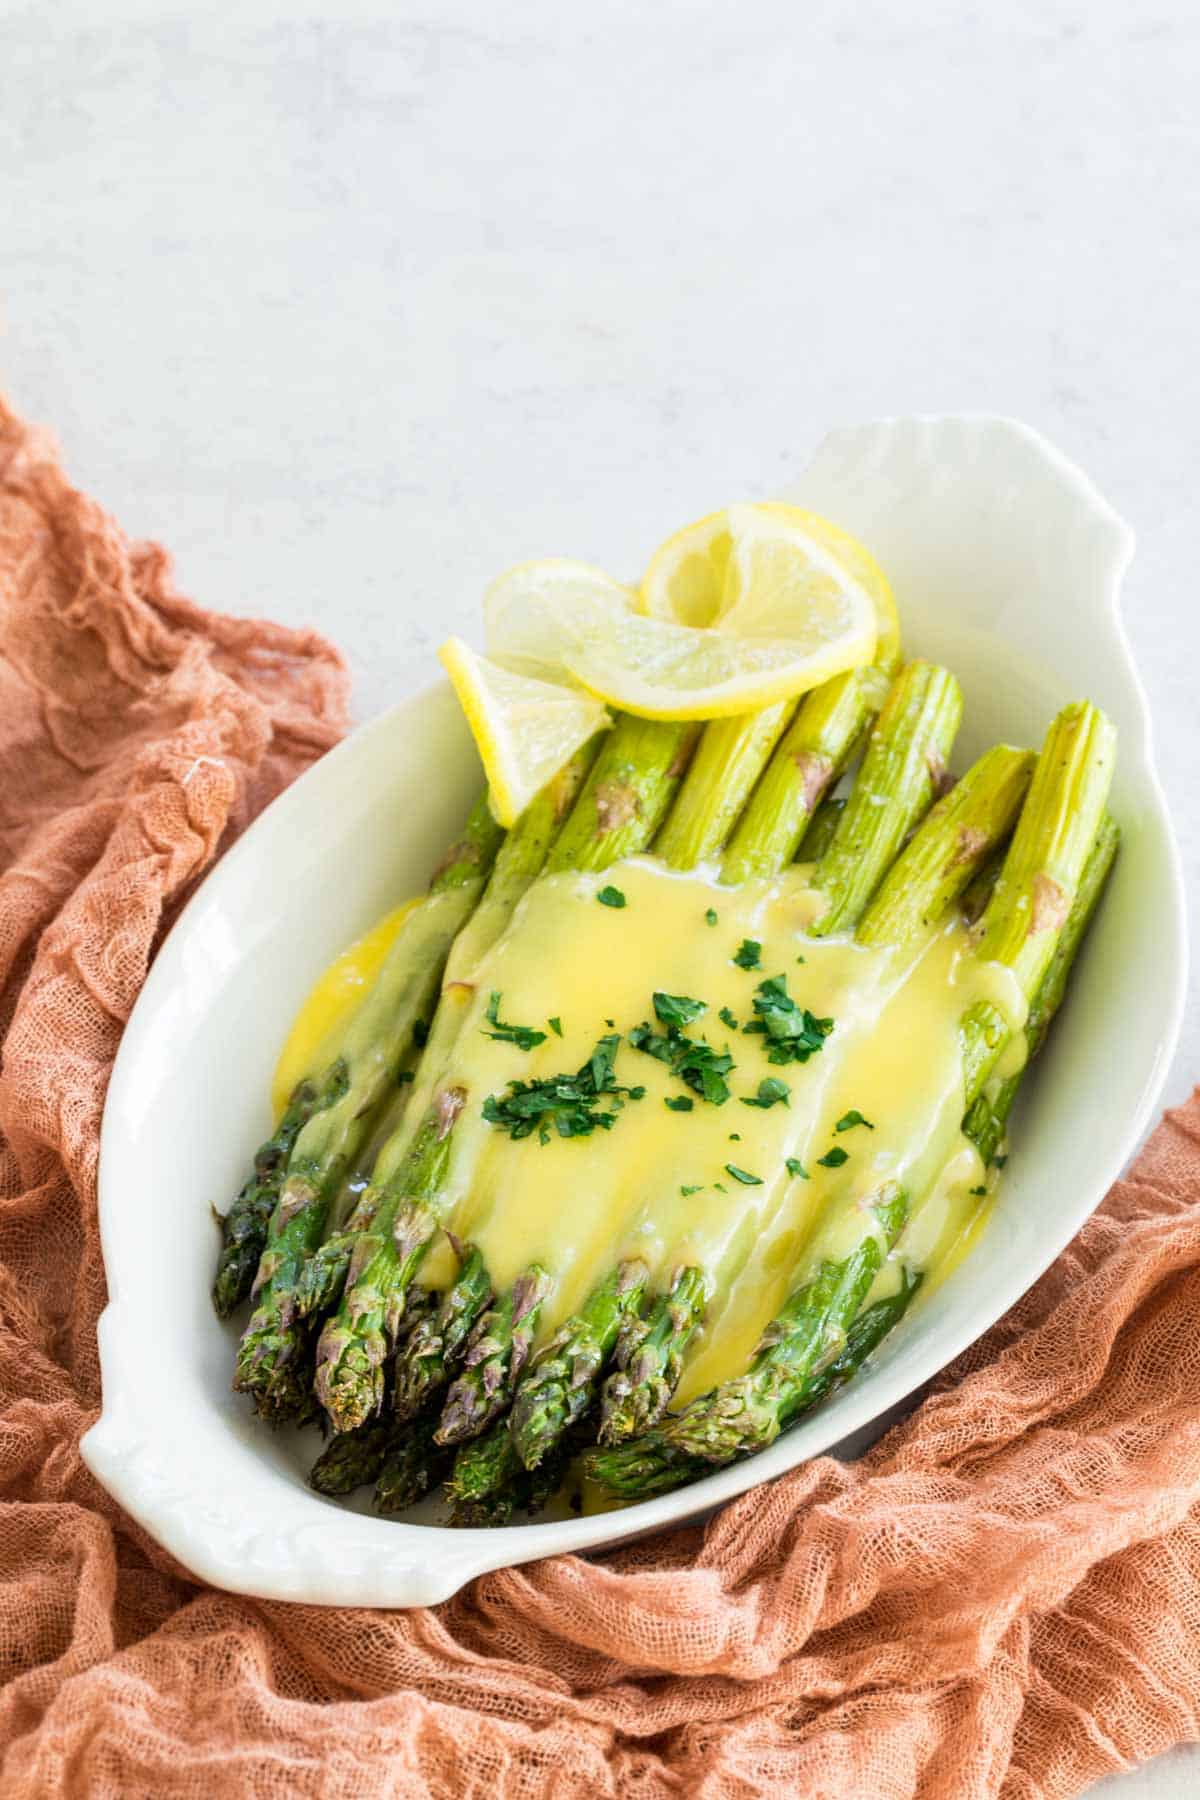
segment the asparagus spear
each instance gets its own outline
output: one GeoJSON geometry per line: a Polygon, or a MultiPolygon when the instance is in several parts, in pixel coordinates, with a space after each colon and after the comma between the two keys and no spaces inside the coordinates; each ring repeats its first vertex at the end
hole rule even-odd
{"type": "Polygon", "coordinates": [[[426,1415],[415,1420],[402,1431],[392,1430],[390,1446],[378,1475],[373,1499],[376,1510],[388,1515],[397,1513],[416,1503],[448,1473],[451,1459],[449,1453],[439,1450],[433,1440],[434,1418],[426,1415]]]}
{"type": "MultiPolygon", "coordinates": [[[[446,1075],[410,1150],[389,1143],[381,1151],[376,1170],[373,1221],[356,1241],[338,1312],[324,1327],[317,1352],[316,1389],[336,1428],[347,1431],[377,1412],[382,1398],[382,1371],[392,1326],[403,1311],[404,1293],[441,1222],[441,1178],[448,1164],[450,1131],[466,1096],[453,1082],[452,1069],[446,1075]],[[438,1142],[445,1150],[435,1179],[424,1165],[419,1142],[430,1118],[442,1112],[446,1094],[456,1096],[449,1118],[438,1129],[438,1142]]],[[[697,728],[691,724],[654,722],[622,716],[608,737],[547,860],[547,868],[602,868],[619,856],[631,854],[649,842],[681,778],[695,743],[697,728]]]]}
{"type": "Polygon", "coordinates": [[[479,1320],[466,1351],[462,1370],[449,1389],[437,1431],[437,1442],[446,1445],[459,1444],[483,1431],[506,1407],[528,1361],[541,1311],[552,1282],[544,1270],[535,1265],[521,1273],[510,1292],[500,1296],[493,1307],[479,1320]]]}
{"type": "Polygon", "coordinates": [[[816,808],[853,756],[900,664],[900,644],[893,622],[884,619],[872,666],[844,672],[804,697],[785,736],[779,744],[730,840],[724,861],[723,879],[732,884],[773,873],[794,859],[810,830],[816,808]]]}
{"type": "Polygon", "coordinates": [[[402,1349],[397,1354],[394,1382],[394,1415],[399,1422],[416,1418],[429,1396],[444,1387],[450,1369],[461,1359],[474,1325],[491,1300],[491,1282],[481,1253],[475,1245],[464,1248],[457,1276],[444,1295],[435,1314],[424,1319],[408,1334],[402,1349]]]}
{"type": "MultiPolygon", "coordinates": [[[[804,1379],[797,1392],[793,1420],[848,1382],[900,1320],[922,1284],[923,1274],[902,1267],[897,1291],[865,1306],[849,1327],[842,1352],[804,1379]]],[[[645,1499],[713,1473],[713,1464],[704,1458],[673,1452],[646,1437],[637,1445],[624,1446],[618,1456],[601,1448],[584,1458],[585,1473],[619,1499],[630,1502],[645,1499]]]]}
{"type": "Polygon", "coordinates": [[[846,800],[827,794],[815,810],[802,843],[804,856],[801,860],[819,862],[831,844],[846,805],[846,800]]]}
{"type": "Polygon", "coordinates": [[[701,1270],[685,1266],[676,1272],[666,1294],[656,1298],[645,1318],[629,1312],[620,1330],[614,1354],[614,1370],[604,1385],[599,1441],[611,1445],[648,1428],[661,1418],[677,1385],[685,1352],[707,1304],[708,1285],[701,1270]]]}
{"type": "Polygon", "coordinates": [[[655,852],[676,869],[696,868],[722,846],[795,708],[795,701],[786,701],[746,714],[711,721],[704,730],[683,787],[655,842],[655,852]]]}
{"type": "Polygon", "coordinates": [[[918,661],[908,664],[891,687],[867,745],[861,767],[831,845],[814,874],[813,885],[827,896],[828,906],[811,930],[818,937],[854,927],[908,832],[928,807],[944,779],[948,755],[962,712],[962,693],[952,673],[935,665],[918,661]]]}
{"type": "Polygon", "coordinates": [[[620,1264],[592,1292],[579,1313],[566,1321],[541,1349],[515,1392],[510,1428],[514,1446],[526,1469],[535,1469],[554,1443],[583,1415],[593,1401],[597,1380],[612,1350],[625,1315],[638,1307],[648,1274],[643,1263],[630,1259],[620,1264]]]}
{"type": "MultiPolygon", "coordinates": [[[[473,914],[456,939],[446,964],[441,994],[412,1095],[397,1129],[388,1136],[376,1160],[377,1171],[397,1164],[410,1149],[434,1099],[438,1078],[444,1073],[474,992],[473,971],[508,925],[517,904],[542,869],[553,835],[577,798],[601,743],[599,733],[561,769],[530,803],[497,852],[488,883],[473,914]]],[[[356,1241],[371,1226],[382,1190],[378,1179],[366,1189],[342,1227],[326,1239],[306,1261],[296,1282],[296,1306],[300,1317],[320,1316],[338,1300],[356,1241]]]]}
{"type": "MultiPolygon", "coordinates": [[[[1104,888],[1119,847],[1119,829],[1112,817],[1106,814],[1088,857],[1076,895],[1050,962],[1031,1003],[1024,1028],[1028,1060],[1039,1052],[1064,996],[1069,974],[1104,888]]],[[[1004,1138],[1006,1124],[1024,1072],[1007,1076],[993,1096],[986,1087],[976,1097],[964,1118],[963,1132],[975,1143],[986,1166],[993,1162],[1004,1138]]]]}
{"type": "Polygon", "coordinates": [[[213,1303],[219,1317],[226,1320],[249,1294],[288,1160],[298,1134],[319,1103],[328,1104],[333,1096],[328,1086],[323,1093],[311,1079],[299,1081],[274,1132],[256,1153],[253,1173],[235,1199],[223,1221],[223,1244],[213,1288],[213,1303]]]}
{"type": "MultiPolygon", "coordinates": [[[[894,1241],[910,1211],[910,1197],[898,1190],[874,1208],[877,1222],[840,1264],[824,1260],[797,1290],[765,1337],[746,1375],[725,1383],[634,1443],[609,1452],[594,1471],[617,1491],[629,1493],[635,1464],[657,1464],[656,1484],[672,1485],[666,1468],[694,1458],[720,1463],[763,1447],[795,1416],[808,1383],[857,1312],[858,1279],[881,1242],[894,1241]]],[[[975,949],[981,960],[1003,960],[1022,984],[1040,981],[1050,961],[1100,823],[1112,770],[1113,730],[1094,707],[1066,708],[1051,725],[996,887],[977,930],[975,949]]],[[[899,873],[927,891],[920,901],[901,885],[888,883],[859,934],[885,942],[887,927],[903,931],[912,919],[935,911],[930,894],[960,894],[991,848],[986,833],[970,839],[970,858],[948,859],[930,855],[929,838],[961,833],[962,817],[947,807],[932,818],[902,856],[899,873]]],[[[963,1064],[966,1083],[983,1063],[974,1046],[978,1007],[963,1017],[963,1064]]],[[[1010,1026],[988,1038],[1001,1046],[1010,1026]]]]}
{"type": "MultiPolygon", "coordinates": [[[[309,1482],[317,1491],[329,1496],[343,1495],[376,1479],[396,1444],[399,1433],[394,1421],[371,1421],[355,1430],[332,1435],[310,1471],[309,1482]]],[[[436,1308],[437,1294],[423,1288],[416,1291],[410,1316],[414,1322],[425,1318],[436,1308]]]]}
{"type": "Polygon", "coordinates": [[[296,1383],[306,1331],[296,1312],[296,1281],[306,1258],[320,1241],[333,1199],[347,1165],[365,1138],[376,1103],[394,1082],[418,1021],[433,999],[449,947],[477,901],[502,835],[483,800],[472,811],[462,840],[451,849],[431,882],[429,895],[405,919],[377,979],[348,1026],[342,1049],[326,1081],[344,1069],[345,1088],[338,1100],[309,1119],[296,1139],[254,1284],[255,1309],[239,1346],[234,1387],[253,1393],[261,1412],[277,1417],[291,1412],[304,1398],[296,1383]]]}

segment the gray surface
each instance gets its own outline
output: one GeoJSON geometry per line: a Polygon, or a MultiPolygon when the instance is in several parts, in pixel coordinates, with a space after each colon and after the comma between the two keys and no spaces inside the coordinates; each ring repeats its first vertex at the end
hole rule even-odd
{"type": "MultiPolygon", "coordinates": [[[[752,0],[706,20],[697,6],[528,1],[499,11],[449,0],[425,8],[367,0],[300,16],[277,0],[212,9],[108,0],[15,7],[0,0],[0,156],[5,175],[0,380],[20,407],[57,428],[73,473],[135,531],[173,546],[183,587],[209,606],[319,625],[350,652],[361,718],[429,678],[432,647],[451,629],[477,637],[481,586],[509,561],[571,553],[632,573],[667,530],[715,505],[772,490],[830,425],[892,412],[993,408],[1027,418],[1085,466],[1140,533],[1125,615],[1158,720],[1158,745],[1194,895],[1200,846],[1191,764],[1197,741],[1196,509],[1200,191],[1196,181],[1200,16],[1191,4],[839,4],[752,0]]],[[[1198,1765],[1180,1754],[1115,1784],[1123,1800],[1197,1791],[1198,1765]]],[[[1167,1097],[1183,1098],[1200,1063],[1200,1011],[1193,1005],[1167,1097]]]]}

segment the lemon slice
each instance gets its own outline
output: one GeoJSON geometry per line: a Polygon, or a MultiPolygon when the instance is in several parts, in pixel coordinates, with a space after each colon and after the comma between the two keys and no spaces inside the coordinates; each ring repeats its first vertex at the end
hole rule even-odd
{"type": "Polygon", "coordinates": [[[492,809],[500,825],[511,827],[537,792],[597,730],[611,722],[603,705],[588,693],[514,671],[474,652],[462,639],[451,636],[438,651],[466,715],[488,779],[492,809]]]}
{"type": "Polygon", "coordinates": [[[830,577],[830,557],[835,571],[867,592],[876,614],[877,659],[891,666],[899,652],[899,626],[890,584],[875,558],[852,535],[820,516],[784,502],[764,502],[733,507],[708,515],[674,534],[652,556],[640,588],[640,607],[650,617],[695,627],[732,628],[744,633],[756,608],[768,615],[773,634],[793,607],[804,611],[807,588],[830,577]]]}
{"type": "Polygon", "coordinates": [[[620,620],[638,611],[638,594],[593,566],[572,559],[550,558],[519,564],[495,579],[484,596],[484,617],[488,655],[509,668],[550,681],[569,680],[564,659],[567,649],[616,627],[620,620]]]}

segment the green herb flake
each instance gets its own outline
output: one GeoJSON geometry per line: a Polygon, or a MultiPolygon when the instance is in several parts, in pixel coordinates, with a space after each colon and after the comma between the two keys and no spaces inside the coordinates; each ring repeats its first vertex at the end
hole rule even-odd
{"type": "Polygon", "coordinates": [[[429,1022],[423,1018],[417,1018],[414,1023],[412,1029],[413,1044],[418,1048],[423,1049],[428,1041],[430,1026],[429,1022]]]}
{"type": "Polygon", "coordinates": [[[664,1103],[667,1108],[676,1112],[689,1112],[693,1110],[694,1102],[689,1096],[666,1097],[664,1103]]]}
{"type": "Polygon", "coordinates": [[[729,1141],[741,1141],[741,1133],[733,1132],[729,1134],[729,1141]]]}
{"type": "Polygon", "coordinates": [[[719,1052],[706,1042],[686,1037],[680,1024],[690,1022],[706,1009],[706,1003],[683,996],[674,996],[656,991],[653,998],[655,1013],[666,1031],[657,1031],[647,1021],[635,1026],[627,1035],[632,1047],[664,1063],[675,1077],[702,1099],[712,1104],[722,1104],[730,1098],[730,1092],[726,1078],[735,1065],[729,1052],[719,1052]]]}
{"type": "Polygon", "coordinates": [[[528,1082],[510,1080],[506,1094],[486,1096],[482,1109],[483,1118],[518,1140],[537,1134],[540,1144],[549,1143],[553,1132],[564,1138],[589,1135],[597,1128],[610,1131],[626,1099],[640,1099],[646,1089],[617,1084],[613,1070],[620,1039],[616,1034],[599,1039],[587,1061],[575,1074],[568,1072],[528,1082]]]}
{"type": "Polygon", "coordinates": [[[529,1027],[503,1022],[499,1016],[499,1008],[502,996],[500,992],[492,990],[485,1016],[495,1029],[482,1033],[495,1041],[510,1042],[527,1053],[547,1040],[547,1033],[529,1027]]]}
{"type": "Polygon", "coordinates": [[[600,889],[596,895],[597,901],[604,906],[614,909],[623,909],[627,904],[626,896],[622,891],[610,884],[600,889]]]}
{"type": "Polygon", "coordinates": [[[788,994],[786,975],[781,974],[760,982],[752,1003],[756,1018],[743,1028],[743,1034],[761,1034],[768,1040],[767,1055],[771,1064],[782,1065],[793,1061],[803,1063],[823,1048],[824,1042],[835,1026],[833,1018],[817,1018],[808,1009],[800,1007],[788,994]]]}
{"type": "Polygon", "coordinates": [[[843,1148],[835,1146],[823,1156],[817,1159],[818,1165],[833,1169],[842,1166],[848,1159],[848,1154],[843,1148]]]}
{"type": "Polygon", "coordinates": [[[698,1019],[707,1009],[707,1003],[684,995],[672,995],[657,990],[652,996],[653,1009],[659,1021],[666,1026],[683,1028],[698,1019]]]}
{"type": "Polygon", "coordinates": [[[560,1017],[555,1016],[548,1019],[548,1023],[552,1031],[561,1039],[563,1036],[563,1029],[560,1017]]]}
{"type": "Polygon", "coordinates": [[[858,1109],[850,1109],[837,1122],[834,1129],[838,1133],[845,1132],[858,1126],[862,1126],[873,1131],[876,1127],[858,1109]]]}
{"type": "Polygon", "coordinates": [[[991,1159],[991,1165],[1000,1170],[1004,1168],[1008,1160],[1008,1154],[1002,1154],[998,1155],[994,1155],[991,1159]]]}
{"type": "Polygon", "coordinates": [[[790,1090],[787,1084],[777,1078],[764,1078],[759,1084],[756,1096],[742,1096],[742,1104],[765,1110],[780,1103],[788,1106],[790,1099],[790,1090]]]}
{"type": "Polygon", "coordinates": [[[762,1178],[728,1162],[725,1166],[726,1172],[737,1182],[745,1186],[763,1185],[762,1178]]]}
{"type": "Polygon", "coordinates": [[[987,1195],[988,1190],[986,1185],[980,1185],[970,1189],[969,1194],[974,1197],[981,1197],[987,1195]]]}
{"type": "Polygon", "coordinates": [[[681,1197],[689,1197],[703,1190],[700,1184],[681,1186],[679,1190],[681,1197]]]}
{"type": "Polygon", "coordinates": [[[705,916],[705,920],[708,926],[715,927],[718,923],[718,914],[714,908],[710,907],[706,910],[705,916]]]}
{"type": "Polygon", "coordinates": [[[729,1007],[726,1006],[721,1008],[718,1015],[721,1020],[730,1030],[735,1032],[739,1030],[739,1022],[729,1007]]]}
{"type": "Polygon", "coordinates": [[[808,1172],[798,1158],[788,1157],[785,1165],[790,1175],[794,1178],[810,1179],[808,1172]]]}
{"type": "Polygon", "coordinates": [[[802,955],[797,955],[795,959],[796,963],[802,965],[806,964],[806,958],[802,955]]]}
{"type": "Polygon", "coordinates": [[[725,1193],[728,1191],[724,1184],[719,1182],[713,1182],[714,1191],[725,1193]]]}
{"type": "Polygon", "coordinates": [[[761,966],[761,943],[745,937],[731,960],[738,966],[747,970],[755,970],[761,966]]]}

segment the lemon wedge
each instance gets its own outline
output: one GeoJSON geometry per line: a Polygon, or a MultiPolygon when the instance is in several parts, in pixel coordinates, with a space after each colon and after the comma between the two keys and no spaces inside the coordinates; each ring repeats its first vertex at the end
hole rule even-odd
{"type": "Polygon", "coordinates": [[[586,692],[512,670],[474,652],[461,638],[450,637],[438,651],[466,716],[488,778],[491,808],[501,826],[511,827],[537,792],[595,732],[611,722],[603,704],[586,692]]]}

